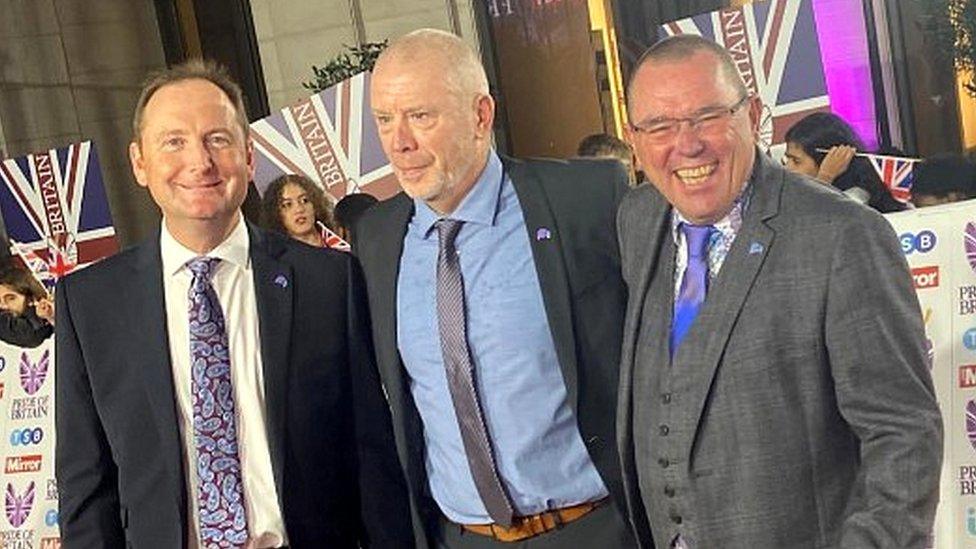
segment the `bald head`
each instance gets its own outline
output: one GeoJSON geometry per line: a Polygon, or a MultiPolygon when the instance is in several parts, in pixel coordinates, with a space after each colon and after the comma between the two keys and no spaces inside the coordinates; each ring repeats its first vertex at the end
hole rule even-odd
{"type": "Polygon", "coordinates": [[[435,29],[419,29],[396,39],[377,59],[373,72],[380,73],[393,71],[397,73],[434,67],[452,93],[467,96],[473,94],[486,96],[489,92],[487,78],[479,57],[462,39],[453,34],[435,29]]]}

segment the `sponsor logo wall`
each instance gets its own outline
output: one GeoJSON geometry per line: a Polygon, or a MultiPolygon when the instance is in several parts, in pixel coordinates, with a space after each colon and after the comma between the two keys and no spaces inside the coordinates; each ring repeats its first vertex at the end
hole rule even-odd
{"type": "Polygon", "coordinates": [[[976,544],[976,200],[948,205],[887,215],[898,236],[909,265],[923,315],[934,384],[942,412],[945,430],[944,463],[941,479],[941,496],[934,533],[934,547],[949,549],[972,547],[976,544]]]}
{"type": "MultiPolygon", "coordinates": [[[[114,253],[118,247],[105,194],[97,155],[91,142],[84,142],[0,162],[0,206],[6,231],[12,242],[13,250],[41,283],[50,290],[59,277],[114,253]]],[[[54,344],[53,336],[34,349],[23,349],[0,341],[0,463],[0,490],[3,494],[3,515],[0,519],[0,547],[7,549],[57,549],[61,546],[58,527],[58,492],[54,472],[54,344]]]]}

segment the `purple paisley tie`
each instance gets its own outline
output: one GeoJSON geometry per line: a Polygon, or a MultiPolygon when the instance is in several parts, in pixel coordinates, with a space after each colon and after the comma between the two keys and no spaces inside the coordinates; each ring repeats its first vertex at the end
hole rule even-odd
{"type": "Polygon", "coordinates": [[[209,281],[220,259],[199,256],[186,264],[193,276],[189,294],[189,322],[192,377],[193,430],[197,455],[198,489],[197,493],[199,532],[202,548],[237,548],[246,545],[248,535],[235,418],[235,407],[231,378],[228,342],[222,310],[216,294],[209,281]]]}

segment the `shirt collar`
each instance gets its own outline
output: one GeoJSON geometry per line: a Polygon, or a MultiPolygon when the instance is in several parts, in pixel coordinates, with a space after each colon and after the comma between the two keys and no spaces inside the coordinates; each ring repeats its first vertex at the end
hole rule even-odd
{"type": "MultiPolygon", "coordinates": [[[[741,227],[745,211],[748,207],[751,197],[753,187],[751,178],[735,200],[731,211],[724,217],[711,225],[724,237],[734,237],[738,232],[741,227]]],[[[674,243],[679,244],[680,226],[684,223],[692,224],[676,208],[672,208],[671,230],[674,243]]]]}
{"type": "Polygon", "coordinates": [[[490,226],[494,224],[499,202],[500,193],[504,171],[502,163],[496,152],[492,148],[489,152],[485,167],[472,187],[455,210],[447,216],[443,216],[432,209],[422,199],[414,199],[415,209],[415,218],[426,239],[429,236],[434,225],[440,218],[447,217],[468,223],[476,223],[490,226]]]}
{"type": "MultiPolygon", "coordinates": [[[[238,213],[238,219],[234,228],[224,241],[204,256],[217,258],[222,261],[245,269],[249,267],[249,235],[243,217],[238,213]]],[[[161,259],[164,275],[169,276],[175,275],[185,267],[186,263],[200,255],[178,242],[168,229],[165,220],[161,223],[160,240],[161,259]]]]}

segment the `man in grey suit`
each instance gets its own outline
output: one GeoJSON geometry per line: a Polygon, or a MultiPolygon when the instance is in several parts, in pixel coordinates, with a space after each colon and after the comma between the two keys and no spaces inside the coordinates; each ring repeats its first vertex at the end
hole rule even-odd
{"type": "Polygon", "coordinates": [[[923,347],[923,325],[907,267],[892,230],[883,218],[825,186],[786,172],[755,148],[762,103],[749,94],[725,50],[699,37],[682,36],[657,43],[639,62],[629,90],[630,140],[651,185],[638,186],[624,198],[617,218],[625,282],[629,288],[618,405],[618,436],[629,516],[635,527],[650,527],[657,548],[888,547],[923,547],[930,532],[937,501],[942,449],[942,426],[923,347]]]}

